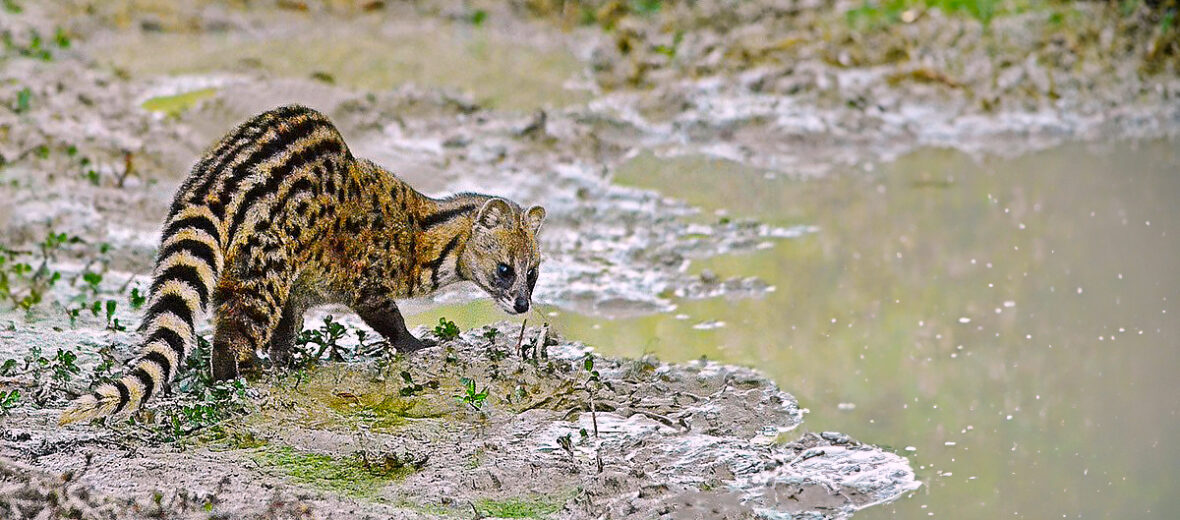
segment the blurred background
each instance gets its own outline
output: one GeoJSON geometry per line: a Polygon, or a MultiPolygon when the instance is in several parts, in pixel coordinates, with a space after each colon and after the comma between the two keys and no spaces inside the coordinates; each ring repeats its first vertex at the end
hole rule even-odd
{"type": "MultiPolygon", "coordinates": [[[[1180,462],[1177,372],[1180,367],[1180,228],[1180,22],[1175,1],[932,0],[600,1],[332,1],[0,0],[0,245],[10,252],[64,233],[100,247],[101,283],[138,288],[150,271],[162,218],[176,188],[200,153],[236,123],[279,104],[304,103],[332,116],[357,156],[373,159],[431,195],[478,190],[548,207],[544,266],[530,323],[544,322],[608,355],[655,355],[666,362],[706,358],[759,368],[808,408],[807,431],[837,430],[908,456],[924,486],[903,499],[858,513],[857,518],[1176,518],[1180,511],[1175,485],[1180,462]]],[[[45,299],[11,261],[2,264],[0,322],[13,327],[33,318],[66,324],[70,304],[45,299]]],[[[466,328],[505,318],[472,290],[463,288],[411,305],[413,324],[433,324],[444,315],[466,328]]],[[[78,245],[62,254],[80,273],[94,266],[93,247],[78,245]]]]}

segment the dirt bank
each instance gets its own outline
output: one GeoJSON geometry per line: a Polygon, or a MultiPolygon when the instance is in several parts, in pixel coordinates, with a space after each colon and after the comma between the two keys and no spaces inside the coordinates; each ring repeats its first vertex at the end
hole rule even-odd
{"type": "MultiPolygon", "coordinates": [[[[534,327],[523,332],[524,358],[516,347],[519,333],[504,322],[447,339],[421,329],[442,345],[409,357],[361,357],[249,382],[249,386],[209,400],[195,399],[192,390],[164,400],[139,422],[55,428],[57,396],[48,397],[45,408],[19,407],[6,417],[0,455],[37,467],[7,464],[0,507],[16,507],[27,514],[40,508],[117,508],[111,504],[139,504],[121,514],[132,519],[159,509],[185,511],[188,517],[304,514],[323,519],[344,514],[401,518],[489,516],[575,518],[647,518],[657,514],[735,518],[801,513],[833,519],[915,489],[919,485],[904,458],[835,433],[792,435],[804,416],[795,399],[752,370],[703,362],[671,366],[651,359],[621,360],[593,356],[590,349],[534,327]],[[204,413],[225,413],[210,424],[198,419],[204,413]],[[56,495],[72,497],[63,506],[45,498],[56,495]]],[[[5,334],[4,341],[34,344],[48,332],[34,326],[5,334]]],[[[34,394],[35,375],[20,370],[6,382],[34,394]]],[[[357,342],[341,341],[340,346],[357,352],[357,342]]]]}

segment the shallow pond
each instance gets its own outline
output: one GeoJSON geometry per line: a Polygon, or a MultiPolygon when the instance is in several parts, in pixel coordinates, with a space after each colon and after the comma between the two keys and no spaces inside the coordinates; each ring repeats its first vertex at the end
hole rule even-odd
{"type": "MultiPolygon", "coordinates": [[[[804,428],[839,431],[887,445],[909,457],[926,485],[914,497],[858,513],[857,518],[981,518],[1170,517],[1180,506],[1170,474],[1180,462],[1180,421],[1174,375],[1180,363],[1180,327],[1173,316],[1180,289],[1176,268],[1180,255],[1180,150],[1175,142],[1161,141],[1110,145],[1072,145],[1016,159],[986,158],[977,161],[953,151],[925,150],[882,165],[799,182],[714,159],[640,156],[619,170],[616,182],[654,189],[702,207],[702,218],[717,218],[716,211],[784,225],[815,225],[818,231],[753,253],[695,262],[690,269],[723,277],[757,275],[776,288],[762,298],[685,300],[672,313],[615,320],[544,309],[559,331],[613,354],[636,356],[650,352],[669,362],[703,357],[760,368],[812,410],[804,428]]],[[[426,325],[444,314],[466,327],[501,317],[489,304],[436,309],[413,318],[426,325]]]]}

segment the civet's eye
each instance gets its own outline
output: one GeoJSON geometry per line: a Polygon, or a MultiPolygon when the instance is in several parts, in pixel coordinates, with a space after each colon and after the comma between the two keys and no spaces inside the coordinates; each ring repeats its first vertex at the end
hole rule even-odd
{"type": "Polygon", "coordinates": [[[537,277],[537,269],[538,268],[534,267],[529,270],[527,274],[527,278],[530,280],[535,280],[537,277]]]}
{"type": "Polygon", "coordinates": [[[513,269],[506,264],[500,263],[497,267],[497,273],[499,277],[506,280],[512,278],[513,274],[513,269]]]}

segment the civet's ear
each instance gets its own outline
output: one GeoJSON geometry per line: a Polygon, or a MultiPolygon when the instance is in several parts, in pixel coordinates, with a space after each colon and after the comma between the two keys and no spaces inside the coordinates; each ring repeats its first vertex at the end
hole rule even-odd
{"type": "Polygon", "coordinates": [[[512,221],[512,210],[511,206],[505,199],[499,198],[493,198],[484,203],[478,213],[476,219],[476,225],[488,229],[509,225],[512,221]]]}
{"type": "Polygon", "coordinates": [[[546,216],[546,210],[540,206],[531,206],[525,213],[525,219],[527,224],[534,234],[538,232],[546,216]]]}

